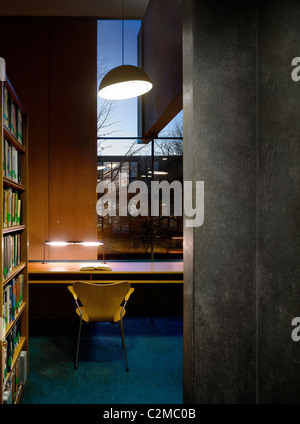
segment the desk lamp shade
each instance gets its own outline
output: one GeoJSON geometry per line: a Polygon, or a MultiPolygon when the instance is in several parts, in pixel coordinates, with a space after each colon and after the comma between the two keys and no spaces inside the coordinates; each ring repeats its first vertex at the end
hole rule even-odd
{"type": "Polygon", "coordinates": [[[100,84],[98,94],[101,98],[109,100],[118,100],[136,97],[144,94],[151,90],[152,84],[148,76],[141,68],[131,65],[121,65],[113,69],[104,76],[100,84]]]}

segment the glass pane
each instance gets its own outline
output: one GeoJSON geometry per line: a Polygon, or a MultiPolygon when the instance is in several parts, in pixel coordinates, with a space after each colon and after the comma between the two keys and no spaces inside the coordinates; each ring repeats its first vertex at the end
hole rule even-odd
{"type": "MultiPolygon", "coordinates": [[[[129,184],[135,181],[144,181],[147,192],[150,181],[149,170],[151,170],[151,145],[139,144],[137,140],[100,140],[98,142],[101,153],[98,157],[97,175],[98,183],[105,181],[113,183],[115,191],[115,207],[111,207],[111,211],[115,216],[107,215],[103,217],[103,210],[101,206],[103,202],[103,193],[98,193],[97,210],[98,240],[104,240],[106,256],[109,259],[150,259],[151,251],[151,229],[149,216],[133,216],[141,206],[139,202],[129,202],[135,197],[137,190],[132,193],[128,193],[129,184]],[[106,144],[108,147],[101,147],[106,144]],[[108,155],[105,154],[107,149],[108,155]]],[[[149,203],[147,193],[147,203],[149,203]]]]}
{"type": "MultiPolygon", "coordinates": [[[[112,101],[101,99],[98,95],[98,124],[97,132],[98,136],[136,137],[137,133],[137,98],[118,101],[112,101]]],[[[97,74],[98,78],[97,83],[98,87],[105,74],[115,67],[122,65],[122,20],[98,20],[97,61],[97,74]]],[[[124,20],[124,64],[137,65],[138,37],[141,25],[141,20],[124,20]]]]}
{"type": "Polygon", "coordinates": [[[159,217],[153,217],[153,240],[154,258],[177,259],[183,257],[183,223],[182,210],[183,192],[182,193],[183,182],[183,110],[158,134],[161,139],[155,140],[154,149],[155,162],[153,180],[161,183],[165,181],[165,194],[161,189],[159,200],[159,217]]]}
{"type": "MultiPolygon", "coordinates": [[[[159,259],[182,258],[182,207],[179,202],[182,198],[182,156],[183,144],[182,139],[183,115],[182,111],[163,129],[156,140],[147,144],[141,144],[137,138],[137,98],[119,101],[106,101],[98,97],[97,160],[97,217],[98,239],[105,242],[106,258],[111,259],[159,259]],[[151,196],[152,183],[165,184],[165,191],[158,190],[159,197],[151,196]],[[152,206],[155,210],[153,214],[152,206]]],[[[98,72],[98,87],[104,75],[111,69],[122,64],[122,22],[118,20],[98,20],[98,56],[97,60],[98,72]]],[[[124,63],[137,65],[138,37],[142,21],[124,21],[124,63]]]]}

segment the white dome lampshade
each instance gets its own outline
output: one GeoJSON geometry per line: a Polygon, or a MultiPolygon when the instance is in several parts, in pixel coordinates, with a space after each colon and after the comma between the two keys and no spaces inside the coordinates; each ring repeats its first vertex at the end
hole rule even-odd
{"type": "Polygon", "coordinates": [[[100,84],[98,94],[101,98],[109,100],[120,100],[136,97],[146,93],[152,89],[152,84],[147,74],[141,68],[131,65],[121,65],[108,72],[103,78],[100,84]]]}

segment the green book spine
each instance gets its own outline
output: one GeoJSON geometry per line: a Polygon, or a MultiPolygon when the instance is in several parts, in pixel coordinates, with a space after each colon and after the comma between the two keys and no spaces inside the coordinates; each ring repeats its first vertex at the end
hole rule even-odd
{"type": "Polygon", "coordinates": [[[18,108],[18,113],[17,130],[18,134],[17,135],[18,140],[22,145],[23,139],[23,120],[22,113],[19,107],[18,108]]]}

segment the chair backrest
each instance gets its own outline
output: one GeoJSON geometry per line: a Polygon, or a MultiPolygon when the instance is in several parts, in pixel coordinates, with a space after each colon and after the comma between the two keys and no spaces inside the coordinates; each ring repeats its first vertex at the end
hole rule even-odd
{"type": "Polygon", "coordinates": [[[129,290],[130,288],[130,283],[126,282],[102,284],[89,283],[83,282],[76,282],[72,285],[74,290],[85,309],[90,321],[112,321],[117,311],[129,290]]]}

